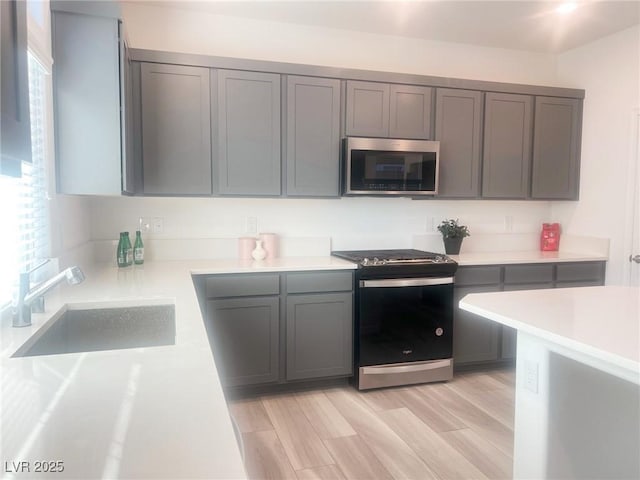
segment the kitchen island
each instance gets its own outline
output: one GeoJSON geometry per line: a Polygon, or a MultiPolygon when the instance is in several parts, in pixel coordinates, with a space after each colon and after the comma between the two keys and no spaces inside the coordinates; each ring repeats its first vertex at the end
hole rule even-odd
{"type": "Polygon", "coordinates": [[[533,290],[470,294],[460,301],[460,308],[510,327],[517,329],[516,390],[514,457],[514,478],[640,478],[640,346],[640,293],[637,287],[587,287],[548,290],[533,290]]]}

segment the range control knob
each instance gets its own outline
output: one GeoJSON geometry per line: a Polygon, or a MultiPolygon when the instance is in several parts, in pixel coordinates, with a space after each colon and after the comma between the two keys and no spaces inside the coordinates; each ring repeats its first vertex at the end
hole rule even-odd
{"type": "Polygon", "coordinates": [[[436,337],[437,336],[439,337],[442,336],[444,332],[443,328],[439,327],[435,330],[436,337]]]}

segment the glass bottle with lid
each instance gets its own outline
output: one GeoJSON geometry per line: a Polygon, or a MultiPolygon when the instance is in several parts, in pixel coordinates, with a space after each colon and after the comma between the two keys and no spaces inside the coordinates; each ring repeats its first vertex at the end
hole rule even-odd
{"type": "Polygon", "coordinates": [[[120,232],[120,237],[117,249],[117,261],[118,267],[124,267],[132,265],[132,248],[128,232],[120,232]]]}
{"type": "Polygon", "coordinates": [[[144,263],[144,245],[141,236],[141,232],[139,229],[136,233],[136,237],[134,242],[133,253],[133,259],[134,263],[139,265],[144,263]]]}

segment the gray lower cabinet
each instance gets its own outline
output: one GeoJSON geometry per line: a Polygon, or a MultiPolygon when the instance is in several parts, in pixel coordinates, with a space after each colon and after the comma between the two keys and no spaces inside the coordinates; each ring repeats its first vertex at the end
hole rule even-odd
{"type": "Polygon", "coordinates": [[[529,194],[529,174],[531,162],[531,146],[533,111],[533,97],[525,95],[494,93],[485,94],[483,167],[482,176],[482,197],[487,198],[526,198],[529,194]]]}
{"type": "Polygon", "coordinates": [[[123,71],[121,23],[117,18],[53,10],[52,16],[53,84],[57,189],[61,193],[76,194],[120,195],[123,191],[122,176],[123,166],[126,162],[122,120],[123,103],[125,96],[122,81],[123,71]]]}
{"type": "Polygon", "coordinates": [[[574,200],[578,199],[580,146],[581,136],[582,102],[577,99],[546,97],[535,97],[535,118],[533,146],[531,197],[535,199],[557,199],[574,200]]]}
{"type": "Polygon", "coordinates": [[[340,195],[340,80],[311,77],[287,76],[286,84],[286,196],[336,197],[340,195]]]}
{"type": "Polygon", "coordinates": [[[1,115],[0,128],[0,174],[19,177],[21,173],[21,162],[31,162],[31,137],[29,107],[27,36],[27,2],[20,0],[5,0],[0,3],[0,33],[1,37],[0,46],[0,111],[1,115]]]}
{"type": "Polygon", "coordinates": [[[481,143],[483,96],[482,92],[465,90],[447,89],[436,89],[435,140],[440,141],[440,163],[438,197],[472,198],[478,197],[480,193],[481,143]]]}
{"type": "Polygon", "coordinates": [[[217,153],[217,193],[224,195],[243,195],[276,196],[281,194],[280,97],[280,75],[268,73],[228,70],[218,70],[217,87],[212,84],[212,90],[216,89],[217,101],[217,121],[216,130],[218,146],[217,153]]]}
{"type": "Polygon", "coordinates": [[[210,195],[212,191],[210,105],[210,70],[206,68],[150,63],[142,63],[140,67],[141,126],[142,148],[143,185],[144,194],[210,195]]]}
{"type": "Polygon", "coordinates": [[[383,83],[356,81],[347,81],[346,102],[346,117],[345,132],[347,136],[384,137],[389,137],[389,107],[390,85],[383,83]]]}
{"type": "Polygon", "coordinates": [[[279,333],[280,329],[279,296],[269,296],[267,297],[252,297],[211,300],[207,302],[207,315],[209,338],[222,384],[227,387],[275,382],[279,379],[279,333]]]}
{"type": "Polygon", "coordinates": [[[605,280],[606,262],[601,261],[581,262],[497,265],[487,266],[462,266],[457,270],[454,298],[454,360],[456,366],[469,365],[494,361],[512,361],[516,355],[517,337],[516,330],[459,309],[458,303],[466,294],[485,292],[527,290],[603,285],[605,280]]]}
{"type": "MultiPolygon", "coordinates": [[[[499,341],[500,329],[497,323],[462,310],[456,307],[454,311],[454,328],[453,347],[454,365],[459,366],[465,364],[496,361],[499,356],[499,341]]],[[[459,301],[468,294],[500,291],[500,285],[485,285],[483,286],[456,287],[454,293],[454,305],[458,305],[459,301]]]]}
{"type": "Polygon", "coordinates": [[[224,387],[239,387],[348,376],[352,374],[353,336],[353,273],[349,271],[305,271],[305,272],[195,276],[194,281],[203,310],[206,329],[222,382],[224,387]]]}
{"type": "Polygon", "coordinates": [[[352,374],[352,344],[353,340],[352,297],[352,293],[317,293],[319,294],[287,295],[286,330],[286,380],[292,380],[347,375],[352,374]]]}

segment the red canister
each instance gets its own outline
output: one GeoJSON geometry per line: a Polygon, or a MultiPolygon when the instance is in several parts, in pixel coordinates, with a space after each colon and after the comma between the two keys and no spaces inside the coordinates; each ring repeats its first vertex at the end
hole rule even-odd
{"type": "Polygon", "coordinates": [[[559,247],[560,237],[560,227],[559,223],[543,223],[542,228],[540,242],[540,247],[541,251],[558,251],[559,247]]]}

